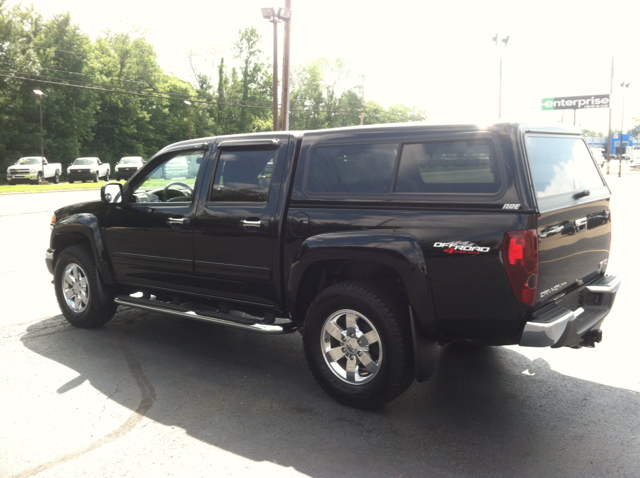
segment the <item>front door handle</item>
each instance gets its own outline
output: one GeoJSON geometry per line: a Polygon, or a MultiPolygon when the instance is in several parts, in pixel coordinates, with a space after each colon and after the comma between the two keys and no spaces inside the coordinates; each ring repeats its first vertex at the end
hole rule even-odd
{"type": "Polygon", "coordinates": [[[245,220],[241,220],[241,227],[245,228],[245,229],[253,231],[257,230],[262,227],[263,223],[263,221],[259,220],[247,219],[243,219],[245,220]]]}

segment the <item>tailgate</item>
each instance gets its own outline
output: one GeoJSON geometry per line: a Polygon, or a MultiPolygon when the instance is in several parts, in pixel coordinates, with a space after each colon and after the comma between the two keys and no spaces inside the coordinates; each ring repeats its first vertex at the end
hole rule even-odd
{"type": "Polygon", "coordinates": [[[545,302],[559,294],[595,279],[605,270],[609,254],[611,226],[608,200],[601,200],[584,205],[567,207],[561,210],[542,214],[539,218],[537,231],[539,240],[539,268],[538,295],[536,303],[545,302]]]}
{"type": "Polygon", "coordinates": [[[578,135],[545,133],[535,134],[525,135],[525,144],[539,212],[537,227],[539,242],[539,274],[536,304],[540,305],[598,278],[605,271],[609,255],[611,233],[610,192],[584,140],[578,135]]]}

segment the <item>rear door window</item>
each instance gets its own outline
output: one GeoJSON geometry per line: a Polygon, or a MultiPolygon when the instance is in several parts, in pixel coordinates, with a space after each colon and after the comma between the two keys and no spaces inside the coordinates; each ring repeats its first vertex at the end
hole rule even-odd
{"type": "Polygon", "coordinates": [[[267,203],[269,189],[276,151],[276,148],[253,148],[222,150],[218,162],[213,187],[210,198],[211,201],[222,202],[258,202],[267,203]]]}
{"type": "Polygon", "coordinates": [[[560,136],[529,135],[524,138],[536,195],[539,200],[564,195],[573,195],[587,191],[591,192],[606,187],[597,167],[591,156],[587,146],[580,137],[560,136]]]}

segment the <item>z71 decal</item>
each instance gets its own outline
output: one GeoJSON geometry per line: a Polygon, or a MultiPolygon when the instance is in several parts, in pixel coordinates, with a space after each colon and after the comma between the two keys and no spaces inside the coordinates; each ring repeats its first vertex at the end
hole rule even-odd
{"type": "Polygon", "coordinates": [[[434,245],[435,248],[444,248],[443,252],[451,254],[457,253],[464,254],[476,254],[485,253],[490,251],[490,247],[481,247],[471,242],[467,241],[456,241],[452,242],[435,242],[434,245]]]}

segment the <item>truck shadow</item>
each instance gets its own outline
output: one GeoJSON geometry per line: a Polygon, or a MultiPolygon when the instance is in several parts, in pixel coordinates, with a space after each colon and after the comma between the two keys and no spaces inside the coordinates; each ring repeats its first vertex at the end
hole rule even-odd
{"type": "MultiPolygon", "coordinates": [[[[333,401],[316,385],[306,367],[299,335],[264,337],[257,334],[127,309],[120,310],[112,322],[99,330],[83,330],[58,325],[60,317],[51,318],[30,327],[21,340],[27,349],[76,371],[79,376],[47,393],[68,394],[85,382],[136,414],[169,426],[179,427],[200,441],[254,461],[276,463],[313,477],[430,476],[633,476],[640,467],[638,450],[640,394],[558,374],[542,359],[531,361],[510,349],[445,345],[437,371],[427,383],[413,385],[403,396],[377,412],[364,412],[347,408],[333,401]]],[[[127,430],[112,435],[119,440],[138,422],[129,420],[127,430]]]]}

